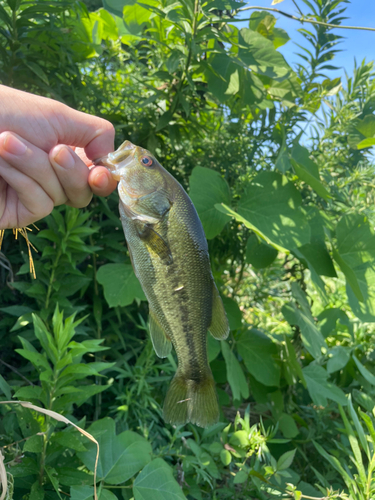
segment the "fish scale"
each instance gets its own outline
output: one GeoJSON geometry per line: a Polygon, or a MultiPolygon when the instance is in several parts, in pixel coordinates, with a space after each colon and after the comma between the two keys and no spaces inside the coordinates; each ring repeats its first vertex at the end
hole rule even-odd
{"type": "Polygon", "coordinates": [[[191,422],[206,428],[216,422],[220,416],[214,382],[207,358],[207,330],[217,339],[225,339],[230,331],[223,305],[211,272],[207,243],[199,217],[190,199],[182,187],[157,161],[151,153],[126,141],[117,151],[94,162],[107,166],[119,183],[120,215],[134,270],[140,282],[150,306],[150,334],[157,356],[164,357],[168,355],[173,344],[178,360],[178,369],[168,391],[164,405],[164,419],[173,424],[191,422]]]}

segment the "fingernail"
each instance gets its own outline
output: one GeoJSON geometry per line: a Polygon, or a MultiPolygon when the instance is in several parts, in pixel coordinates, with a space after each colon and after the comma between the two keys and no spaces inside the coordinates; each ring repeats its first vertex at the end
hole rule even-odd
{"type": "Polygon", "coordinates": [[[3,148],[8,152],[14,155],[20,156],[24,154],[27,150],[27,146],[17,138],[11,134],[6,134],[4,139],[3,140],[3,148]]]}
{"type": "Polygon", "coordinates": [[[69,148],[64,146],[59,149],[57,153],[53,158],[56,163],[60,166],[65,169],[72,169],[75,165],[75,160],[69,148]]]}
{"type": "Polygon", "coordinates": [[[107,188],[108,186],[109,181],[108,180],[107,175],[100,173],[94,177],[94,185],[99,189],[103,190],[107,188]]]}

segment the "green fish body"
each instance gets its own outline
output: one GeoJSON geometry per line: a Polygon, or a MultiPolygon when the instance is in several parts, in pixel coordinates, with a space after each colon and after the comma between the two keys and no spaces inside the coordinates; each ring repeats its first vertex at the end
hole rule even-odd
{"type": "Polygon", "coordinates": [[[153,345],[157,355],[162,358],[169,355],[173,343],[178,359],[178,369],[171,383],[164,405],[164,417],[167,422],[178,425],[190,422],[203,427],[211,425],[219,419],[219,410],[213,377],[207,360],[207,329],[217,339],[225,339],[230,331],[223,305],[211,272],[207,243],[201,223],[192,202],[180,184],[157,161],[151,153],[126,141],[117,151],[94,162],[108,166],[119,183],[120,215],[134,270],[140,282],[149,303],[150,315],[150,332],[153,345]]]}

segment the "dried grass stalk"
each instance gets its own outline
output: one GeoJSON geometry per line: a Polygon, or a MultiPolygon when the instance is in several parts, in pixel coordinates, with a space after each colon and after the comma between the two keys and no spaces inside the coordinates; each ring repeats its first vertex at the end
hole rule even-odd
{"type": "MultiPolygon", "coordinates": [[[[94,499],[98,500],[96,484],[97,468],[99,456],[99,444],[93,436],[75,424],[65,417],[53,411],[38,407],[34,405],[29,402],[17,401],[0,401],[0,404],[19,404],[24,407],[46,415],[56,420],[72,426],[76,428],[80,433],[96,444],[97,448],[97,452],[96,457],[94,471],[94,499]]],[[[3,490],[1,495],[0,500],[4,500],[8,487],[6,470],[4,464],[3,457],[0,450],[0,484],[3,490]]]]}

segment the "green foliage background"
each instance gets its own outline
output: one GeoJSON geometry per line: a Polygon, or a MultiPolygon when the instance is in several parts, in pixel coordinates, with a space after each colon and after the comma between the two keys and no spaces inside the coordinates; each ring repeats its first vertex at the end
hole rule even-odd
{"type": "MultiPolygon", "coordinates": [[[[301,63],[292,68],[277,49],[290,39],[267,11],[239,10],[247,5],[234,0],[170,0],[36,1],[8,0],[0,4],[0,81],[4,84],[50,97],[112,121],[116,129],[117,146],[126,138],[151,150],[188,191],[197,209],[208,238],[212,269],[230,319],[230,339],[221,343],[209,337],[209,358],[216,381],[222,413],[221,422],[206,430],[189,425],[175,428],[163,423],[161,406],[177,364],[174,355],[162,360],[155,356],[148,334],[148,308],[132,269],[118,216],[117,195],[94,200],[86,211],[58,206],[29,237],[39,254],[34,255],[37,279],[30,278],[26,245],[6,234],[0,256],[0,402],[16,398],[58,412],[89,431],[101,444],[97,486],[101,500],[324,498],[374,499],[375,438],[374,421],[375,390],[374,347],[375,299],[374,164],[369,148],[375,144],[375,75],[372,61],[356,64],[344,82],[331,77],[341,37],[323,25],[303,25],[304,45],[298,48],[301,63]],[[247,11],[246,28],[236,26],[247,11]]],[[[0,407],[0,450],[4,456],[9,483],[8,498],[33,500],[70,498],[77,500],[92,499],[96,446],[49,416],[4,403],[0,407]]],[[[295,4],[306,16],[337,25],[344,19],[346,0],[296,0],[295,4]]]]}

